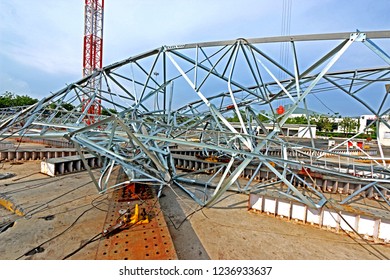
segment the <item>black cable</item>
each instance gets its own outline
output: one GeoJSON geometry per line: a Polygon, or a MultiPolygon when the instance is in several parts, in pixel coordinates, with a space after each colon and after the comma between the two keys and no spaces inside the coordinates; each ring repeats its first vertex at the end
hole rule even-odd
{"type": "MultiPolygon", "coordinates": [[[[87,245],[92,243],[101,239],[101,237],[102,233],[99,233],[93,237],[88,241],[72,252],[65,256],[62,260],[65,260],[72,256],[87,246],[87,245]],[[97,238],[98,237],[100,238],[97,238]]],[[[134,226],[138,224],[131,224],[127,229],[134,227],[134,226]]],[[[123,213],[117,220],[124,215],[123,213]]]]}
{"type": "MultiPolygon", "coordinates": [[[[72,256],[87,246],[87,245],[99,240],[100,240],[102,233],[99,233],[93,237],[88,241],[78,248],[64,257],[63,260],[65,260],[72,256]]],[[[154,209],[158,201],[157,198],[154,204],[153,204],[147,214],[149,217],[151,212],[154,209]]],[[[138,198],[142,201],[140,205],[142,205],[147,202],[146,201],[141,199],[139,195],[137,193],[138,198]]],[[[125,229],[129,229],[139,224],[136,223],[135,224],[131,224],[128,228],[125,229]]],[[[127,213],[127,210],[126,213],[121,214],[117,219],[116,221],[118,222],[118,221],[121,217],[127,213]]],[[[160,210],[156,215],[156,216],[162,211],[160,208],[160,210]]],[[[135,206],[131,208],[130,211],[133,210],[135,206]]],[[[91,204],[93,205],[92,201],[91,204]]]]}
{"type": "MultiPolygon", "coordinates": [[[[10,191],[5,192],[2,194],[13,194],[24,191],[29,190],[40,188],[40,187],[45,186],[54,182],[57,182],[67,177],[62,177],[57,179],[46,182],[39,184],[25,187],[10,191]]],[[[31,210],[25,214],[25,216],[29,214],[31,215],[30,212],[34,211],[34,210],[39,208],[69,193],[81,187],[84,187],[85,185],[90,183],[92,181],[90,181],[85,184],[81,185],[78,187],[53,199],[53,200],[46,202],[43,204],[39,204],[39,206],[31,210]]],[[[73,200],[63,203],[64,204],[75,201],[76,200],[80,198],[80,197],[73,200]]],[[[36,213],[38,213],[47,210],[39,210],[41,211],[36,211],[36,213]]],[[[32,207],[36,205],[33,205],[26,208],[27,209],[32,207]]],[[[38,179],[39,181],[43,179],[38,179]]],[[[14,183],[17,184],[21,184],[19,183],[14,183]]]]}
{"type": "MultiPolygon", "coordinates": [[[[95,202],[97,198],[101,197],[99,196],[90,201],[92,202],[87,204],[86,204],[64,211],[51,214],[47,216],[38,217],[38,219],[45,219],[50,216],[54,216],[60,214],[66,213],[82,208],[88,205],[92,205],[95,208],[101,211],[106,212],[109,210],[105,210],[98,207],[96,206],[103,203],[102,201],[108,198],[105,198],[101,201],[97,201],[100,202],[96,205],[92,203],[95,202]]],[[[49,209],[45,209],[38,211],[35,212],[34,215],[38,213],[47,211],[48,210],[53,210],[53,209],[63,205],[69,203],[73,202],[79,199],[87,197],[88,195],[84,196],[82,196],[55,206],[49,209]]],[[[4,228],[9,227],[9,225],[15,222],[16,220],[12,221],[9,221],[8,224],[4,224],[4,228]]],[[[5,230],[2,230],[3,228],[0,228],[0,233],[5,230]]]]}
{"type": "Polygon", "coordinates": [[[71,225],[61,232],[53,237],[45,241],[31,250],[30,250],[16,259],[17,260],[18,260],[25,256],[30,252],[35,250],[39,250],[39,248],[45,244],[57,238],[73,227],[81,217],[89,211],[95,208],[93,207],[91,207],[89,208],[83,212],[75,219],[71,225]]]}
{"type": "MultiPolygon", "coordinates": [[[[99,240],[100,240],[102,233],[99,233],[97,234],[85,243],[78,248],[67,255],[61,260],[65,260],[72,256],[84,248],[88,245],[99,240]],[[100,238],[97,238],[98,237],[100,238]]],[[[149,215],[151,211],[155,206],[157,202],[157,199],[156,201],[152,207],[152,209],[148,212],[148,216],[149,215]]],[[[127,229],[128,229],[138,224],[131,224],[127,229]]],[[[117,221],[125,214],[127,214],[125,213],[123,214],[121,214],[117,220],[117,221]]],[[[140,204],[142,205],[145,201],[140,204]]],[[[135,207],[131,208],[134,209],[134,208],[135,207]]],[[[159,214],[158,212],[157,216],[159,214]]]]}
{"type": "Polygon", "coordinates": [[[0,225],[0,233],[1,233],[7,230],[8,228],[13,226],[14,222],[15,221],[11,221],[7,223],[5,223],[0,225]]]}
{"type": "MultiPolygon", "coordinates": [[[[97,200],[99,198],[102,196],[109,194],[109,192],[105,192],[107,193],[100,195],[93,199],[90,203],[70,209],[66,211],[58,212],[51,215],[55,215],[70,212],[77,209],[90,205],[99,210],[104,212],[108,212],[108,210],[105,210],[98,207],[96,206],[103,203],[102,201],[107,199],[107,197],[102,199],[103,200],[98,200],[98,205],[94,204],[97,200]]],[[[43,209],[35,212],[34,215],[38,213],[48,211],[63,205],[74,202],[77,200],[87,197],[91,195],[84,195],[62,203],[52,207],[49,209],[43,209]]],[[[51,200],[50,202],[46,202],[45,204],[52,202],[51,200]]],[[[83,185],[79,186],[82,187],[83,185]]]]}
{"type": "MultiPolygon", "coordinates": [[[[91,182],[90,180],[89,182],[88,182],[73,189],[65,193],[64,193],[57,197],[31,210],[24,215],[31,215],[30,213],[35,210],[49,203],[58,199],[75,190],[85,186],[91,182]]],[[[46,241],[35,248],[29,251],[30,252],[36,250],[38,250],[41,246],[59,236],[69,229],[76,223],[78,219],[88,211],[94,208],[98,208],[94,204],[93,206],[82,213],[73,223],[73,224],[64,231],[58,235],[46,241]]],[[[16,221],[12,221],[7,224],[3,227],[7,227],[11,224],[15,222],[16,221]]],[[[64,213],[80,208],[82,208],[81,207],[78,207],[65,212],[64,213]]],[[[26,255],[28,252],[18,258],[17,259],[17,260],[26,255]]],[[[34,213],[35,214],[46,210],[41,210],[34,213]]],[[[67,203],[75,201],[74,199],[72,200],[67,202],[67,203]]],[[[86,207],[84,206],[86,205],[82,206],[82,207],[86,207]]]]}
{"type": "MultiPolygon", "coordinates": [[[[18,260],[27,255],[31,252],[42,252],[43,250],[42,246],[47,243],[57,238],[63,234],[75,225],[80,218],[86,213],[92,209],[96,208],[100,210],[93,202],[95,202],[98,197],[91,201],[92,206],[79,215],[76,219],[70,226],[60,233],[53,237],[47,240],[31,250],[30,250],[16,259],[17,260],[18,260]]],[[[72,256],[78,252],[86,246],[100,239],[100,237],[99,236],[103,233],[100,233],[91,238],[91,239],[81,246],[74,251],[70,253],[63,258],[64,260],[72,256]]],[[[149,216],[151,212],[155,207],[156,203],[157,205],[158,200],[156,199],[155,203],[153,204],[147,214],[149,216]]],[[[132,224],[129,228],[133,227],[134,226],[138,224],[132,224]]],[[[156,216],[162,211],[160,208],[160,210],[156,215],[156,216]]],[[[61,197],[69,192],[65,193],[60,196],[61,197]]],[[[81,207],[77,207],[77,208],[71,210],[75,210],[81,207]]],[[[146,201],[144,201],[139,205],[141,205],[146,201]]],[[[38,210],[35,214],[39,212],[42,212],[38,210]]],[[[52,202],[54,200],[47,202],[48,203],[52,202]]],[[[59,197],[58,197],[54,199],[55,200],[59,198],[59,197]]],[[[124,215],[122,213],[122,215],[120,217],[124,215]]],[[[33,211],[32,209],[30,212],[33,211]]],[[[65,211],[68,212],[70,211],[65,211]]],[[[44,218],[46,217],[41,217],[44,218]]]]}
{"type": "MultiPolygon", "coordinates": [[[[78,189],[86,186],[93,181],[88,181],[88,182],[81,185],[71,190],[64,193],[59,196],[54,198],[39,206],[33,209],[26,213],[25,212],[25,216],[29,215],[30,216],[34,214],[34,213],[32,214],[30,213],[37,209],[41,208],[43,206],[47,205],[52,202],[78,189]]],[[[36,213],[40,212],[41,211],[37,211],[36,213]]],[[[73,199],[72,201],[74,201],[73,199]]]]}
{"type": "Polygon", "coordinates": [[[317,94],[312,94],[312,96],[316,98],[322,105],[334,114],[336,114],[336,112],[334,111],[323,102],[320,98],[315,95],[317,94]]]}
{"type": "MultiPolygon", "coordinates": [[[[42,250],[41,246],[49,242],[63,234],[71,228],[84,214],[92,209],[96,208],[100,210],[102,210],[96,206],[101,203],[95,204],[92,203],[96,201],[96,199],[100,197],[101,196],[99,196],[92,200],[91,204],[93,204],[92,207],[87,209],[66,229],[62,232],[46,241],[42,243],[33,249],[27,252],[23,255],[17,258],[16,260],[18,260],[29,253],[35,251],[35,252],[39,252],[39,250],[42,250]]],[[[95,236],[89,241],[85,244],[81,248],[77,249],[77,252],[87,245],[97,240],[91,240],[101,234],[100,232],[99,234],[95,236]]],[[[63,212],[57,213],[58,214],[69,212],[86,206],[86,205],[79,207],[63,212]]],[[[65,257],[67,258],[76,253],[76,252],[75,252],[70,255],[65,257]]],[[[41,212],[46,210],[42,210],[35,213],[34,214],[41,212]]],[[[103,194],[107,196],[108,193],[103,194]]],[[[73,200],[69,202],[73,202],[75,200],[73,200]]],[[[38,217],[41,218],[46,218],[44,217],[38,217]]]]}
{"type": "Polygon", "coordinates": [[[103,234],[101,233],[99,233],[97,234],[85,243],[78,248],[72,252],[66,255],[62,260],[65,260],[72,256],[81,250],[88,245],[96,241],[100,240],[101,235],[103,234]],[[98,236],[99,238],[97,238],[98,236]]]}
{"type": "MultiPolygon", "coordinates": [[[[45,182],[34,185],[31,185],[17,189],[15,189],[8,191],[7,191],[2,194],[14,194],[16,193],[34,189],[39,188],[48,184],[56,182],[65,178],[67,177],[61,177],[57,179],[52,180],[54,179],[50,178],[38,179],[36,180],[48,180],[48,182],[45,182]]],[[[21,184],[26,182],[16,182],[18,183],[6,184],[6,186],[9,186],[15,184],[21,184]]],[[[29,182],[31,182],[30,180],[29,182]]]]}
{"type": "MultiPolygon", "coordinates": [[[[31,214],[30,213],[36,209],[37,209],[67,194],[80,187],[82,187],[85,185],[82,185],[74,189],[73,190],[63,194],[58,197],[39,206],[23,214],[25,218],[27,215],[31,216],[31,214]]],[[[42,184],[38,184],[37,186],[33,188],[27,187],[19,189],[15,191],[4,192],[3,194],[13,194],[19,191],[21,191],[21,189],[29,189],[29,190],[41,187],[50,183],[53,183],[53,181],[49,182],[46,182],[42,184]]],[[[7,227],[11,224],[15,222],[17,220],[22,218],[23,217],[19,217],[14,220],[9,222],[6,224],[4,225],[7,227]]],[[[55,180],[56,181],[62,180],[62,178],[55,180]]],[[[91,181],[87,183],[87,184],[91,182],[91,181]]],[[[40,212],[39,210],[38,212],[40,212]]]]}
{"type": "MultiPolygon", "coordinates": [[[[90,203],[86,203],[88,204],[81,205],[71,209],[65,210],[67,211],[57,212],[49,215],[37,217],[39,219],[45,219],[46,217],[53,216],[57,215],[62,214],[68,213],[81,208],[85,208],[86,206],[90,206],[90,203]]],[[[49,209],[47,209],[45,210],[44,210],[37,212],[33,213],[35,214],[49,210],[49,209]]],[[[50,209],[51,210],[54,208],[52,208],[50,209]]],[[[96,208],[98,207],[93,207],[96,208]]],[[[71,200],[70,202],[72,202],[71,200]]],[[[69,203],[68,201],[67,203],[69,203]]]]}
{"type": "MultiPolygon", "coordinates": [[[[329,200],[328,199],[328,204],[332,206],[332,210],[336,211],[336,212],[340,217],[351,229],[355,234],[359,236],[362,241],[371,248],[382,257],[386,260],[389,260],[389,258],[381,252],[361,236],[345,219],[335,208],[329,200]]],[[[348,237],[349,237],[354,241],[360,246],[367,251],[372,254],[379,259],[381,259],[379,256],[369,250],[359,242],[354,238],[351,234],[341,227],[340,227],[344,233],[346,233],[348,237]]],[[[337,222],[334,216],[332,215],[330,216],[337,222]]],[[[330,210],[331,210],[328,206],[324,206],[326,207],[330,210]]]]}
{"type": "MultiPolygon", "coordinates": [[[[95,198],[89,203],[82,206],[77,207],[66,211],[55,213],[58,214],[66,213],[89,205],[90,205],[99,210],[104,212],[108,212],[108,210],[105,210],[98,207],[93,203],[97,201],[98,197],[99,198],[102,196],[106,195],[110,192],[106,192],[105,194],[100,195],[95,198]]],[[[34,214],[35,214],[56,208],[65,204],[74,202],[77,200],[87,197],[91,195],[84,195],[65,202],[52,207],[49,209],[43,209],[35,212],[34,214]]],[[[107,199],[107,197],[103,199],[97,202],[100,202],[97,204],[102,204],[102,201],[107,199]]],[[[48,202],[44,204],[48,204],[50,202],[48,202]]]]}
{"type": "Polygon", "coordinates": [[[195,210],[189,214],[182,220],[178,226],[177,227],[173,221],[170,216],[167,216],[168,218],[171,222],[173,226],[176,230],[179,230],[182,225],[183,225],[186,220],[197,212],[203,209],[204,208],[202,205],[202,207],[196,210],[195,210]]]}
{"type": "MultiPolygon", "coordinates": [[[[103,209],[100,208],[95,205],[94,203],[98,197],[96,197],[96,198],[92,200],[90,204],[95,208],[98,210],[105,212],[108,212],[108,208],[107,210],[103,209]]],[[[102,201],[107,199],[107,197],[103,199],[98,201],[99,202],[103,203],[104,202],[102,201]]],[[[108,205],[107,203],[104,204],[108,205]]]]}
{"type": "MultiPolygon", "coordinates": [[[[84,195],[65,202],[52,207],[48,209],[43,209],[35,212],[34,214],[40,213],[41,212],[46,212],[44,211],[52,210],[56,208],[64,205],[70,203],[74,202],[77,200],[87,197],[91,195],[84,195]]],[[[101,198],[100,197],[99,195],[98,197],[94,198],[91,202],[75,208],[69,209],[69,210],[56,213],[53,214],[53,215],[65,213],[90,205],[97,209],[101,211],[107,212],[108,211],[97,207],[96,205],[92,204],[92,203],[96,201],[97,198],[101,198]]],[[[104,198],[103,200],[97,202],[100,202],[108,198],[104,198]]],[[[102,203],[97,203],[100,204],[102,203]]]]}
{"type": "MultiPolygon", "coordinates": [[[[33,172],[35,173],[31,173],[22,177],[21,177],[11,180],[15,182],[26,178],[37,174],[41,174],[41,172],[33,172]]],[[[20,182],[24,182],[26,181],[22,181],[20,182]]]]}

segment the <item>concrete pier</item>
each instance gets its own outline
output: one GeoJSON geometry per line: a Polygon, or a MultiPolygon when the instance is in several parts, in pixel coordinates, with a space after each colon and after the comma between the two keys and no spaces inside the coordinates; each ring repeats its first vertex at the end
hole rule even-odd
{"type": "MultiPolygon", "coordinates": [[[[76,155],[77,156],[70,156],[58,158],[52,158],[41,162],[41,173],[48,174],[46,175],[53,176],[60,175],[69,173],[82,171],[86,169],[86,168],[80,156],[76,155]]],[[[97,168],[102,166],[102,162],[101,162],[100,158],[90,154],[85,154],[84,156],[90,168],[97,168]]]]}
{"type": "Polygon", "coordinates": [[[74,144],[63,138],[57,139],[56,139],[36,138],[25,137],[17,139],[17,142],[26,143],[34,143],[38,144],[47,145],[55,147],[66,148],[74,148],[74,144]]]}
{"type": "MultiPolygon", "coordinates": [[[[327,176],[322,176],[316,177],[312,175],[300,174],[299,177],[308,182],[312,181],[313,186],[325,193],[329,193],[349,195],[359,190],[365,186],[361,181],[350,179],[344,179],[327,176]]],[[[204,173],[214,174],[219,168],[224,167],[225,163],[202,160],[190,155],[194,151],[183,151],[180,153],[172,155],[176,168],[184,170],[198,170],[207,169],[204,173]]],[[[244,179],[249,179],[255,174],[255,179],[253,180],[258,182],[272,180],[277,180],[276,175],[271,171],[265,167],[260,168],[256,174],[255,173],[258,166],[248,165],[241,174],[240,177],[244,179]]],[[[373,188],[368,188],[367,190],[360,193],[360,196],[374,199],[381,200],[381,195],[373,188]]],[[[390,200],[390,190],[381,189],[381,194],[390,200]]],[[[301,182],[296,178],[292,180],[292,184],[298,187],[301,187],[301,182]]],[[[300,169],[295,171],[299,173],[300,169]]]]}
{"type": "Polygon", "coordinates": [[[47,148],[35,149],[29,148],[31,149],[19,149],[15,150],[9,149],[0,151],[0,160],[10,161],[17,160],[27,161],[28,160],[43,160],[52,158],[56,158],[70,156],[77,155],[77,150],[72,148],[47,148]]]}

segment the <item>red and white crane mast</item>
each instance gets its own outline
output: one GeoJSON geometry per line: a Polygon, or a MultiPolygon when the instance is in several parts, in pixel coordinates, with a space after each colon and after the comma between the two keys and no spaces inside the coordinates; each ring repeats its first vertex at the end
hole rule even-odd
{"type": "MultiPolygon", "coordinates": [[[[102,68],[103,40],[103,24],[104,0],[85,0],[85,15],[84,38],[83,61],[83,76],[87,76],[93,73],[94,71],[102,68]]],[[[100,84],[100,79],[91,79],[88,86],[90,90],[87,94],[84,94],[83,99],[84,108],[88,108],[88,116],[85,120],[87,124],[93,123],[96,115],[101,115],[101,100],[100,96],[96,96],[94,104],[90,104],[93,92],[99,93],[101,82],[100,84]]]]}

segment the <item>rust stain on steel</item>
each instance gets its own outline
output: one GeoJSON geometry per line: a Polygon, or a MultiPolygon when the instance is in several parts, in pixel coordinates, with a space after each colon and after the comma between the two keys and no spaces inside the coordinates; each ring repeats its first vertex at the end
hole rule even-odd
{"type": "Polygon", "coordinates": [[[177,256],[172,239],[158,201],[156,197],[155,192],[151,190],[147,191],[149,197],[144,200],[134,200],[134,193],[127,194],[122,190],[118,190],[113,193],[103,230],[117,223],[120,218],[120,210],[133,208],[137,202],[140,208],[140,213],[144,208],[149,217],[149,223],[132,225],[127,229],[114,233],[105,238],[100,241],[96,255],[96,259],[109,260],[166,260],[172,260],[177,259],[177,256]],[[131,195],[131,201],[125,198],[131,195]]]}

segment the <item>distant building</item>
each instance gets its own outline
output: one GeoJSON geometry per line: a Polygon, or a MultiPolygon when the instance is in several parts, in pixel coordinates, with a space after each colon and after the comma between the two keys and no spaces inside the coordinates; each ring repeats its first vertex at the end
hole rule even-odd
{"type": "MultiPolygon", "coordinates": [[[[330,118],[330,119],[332,122],[337,124],[337,129],[332,132],[344,133],[345,132],[343,126],[341,124],[344,119],[343,117],[339,117],[335,118],[330,118]]],[[[359,118],[357,117],[350,117],[352,121],[355,121],[357,125],[356,125],[355,129],[352,129],[348,132],[353,133],[357,133],[359,128],[359,118]]]]}
{"type": "MultiPolygon", "coordinates": [[[[322,114],[311,110],[307,110],[302,108],[297,107],[290,116],[290,118],[300,117],[305,116],[307,116],[307,114],[312,117],[315,116],[320,116],[324,114],[322,114]]],[[[292,106],[290,105],[286,105],[285,108],[287,110],[292,106]]]]}
{"type": "Polygon", "coordinates": [[[385,123],[381,122],[380,121],[379,128],[379,133],[377,136],[378,139],[381,144],[385,146],[390,146],[390,129],[385,123]]]}
{"type": "MultiPolygon", "coordinates": [[[[311,137],[316,138],[316,126],[311,124],[309,129],[308,125],[302,124],[285,124],[282,128],[280,134],[281,134],[288,137],[311,138],[311,137]]],[[[271,132],[276,128],[273,124],[263,124],[267,131],[267,134],[271,132]]],[[[266,135],[260,127],[253,124],[253,125],[252,129],[256,130],[258,136],[259,135],[266,135]]],[[[231,123],[233,127],[241,133],[243,132],[240,123],[234,122],[235,123],[231,123]]]]}
{"type": "MultiPolygon", "coordinates": [[[[317,119],[323,117],[328,118],[331,123],[333,123],[332,129],[328,132],[332,132],[345,133],[344,128],[342,124],[341,124],[345,118],[340,116],[336,112],[336,116],[330,116],[326,114],[319,113],[315,111],[303,109],[298,107],[293,112],[290,116],[290,120],[297,117],[306,117],[308,114],[311,118],[319,120],[317,119]]],[[[282,131],[285,136],[292,136],[304,138],[310,138],[312,134],[315,139],[316,133],[316,125],[310,125],[310,130],[307,124],[286,124],[282,127],[282,131]]],[[[366,133],[370,130],[366,128],[376,121],[376,115],[361,115],[357,117],[348,117],[357,124],[356,125],[355,128],[347,132],[350,133],[366,133]]],[[[379,128],[379,133],[378,138],[382,141],[384,145],[390,145],[390,128],[385,125],[382,122],[379,128]]],[[[273,124],[264,124],[268,131],[273,131],[273,124]]],[[[293,105],[289,104],[284,106],[286,111],[293,105]]],[[[256,128],[257,133],[261,133],[260,128],[256,128]]],[[[239,123],[234,123],[238,129],[239,127],[239,123]]],[[[267,114],[264,110],[262,114],[267,114]]],[[[374,129],[376,127],[370,126],[374,129]]]]}
{"type": "Polygon", "coordinates": [[[376,116],[374,115],[361,115],[359,121],[359,130],[357,131],[361,133],[365,131],[366,127],[370,125],[371,123],[375,122],[376,118],[376,116]]]}

